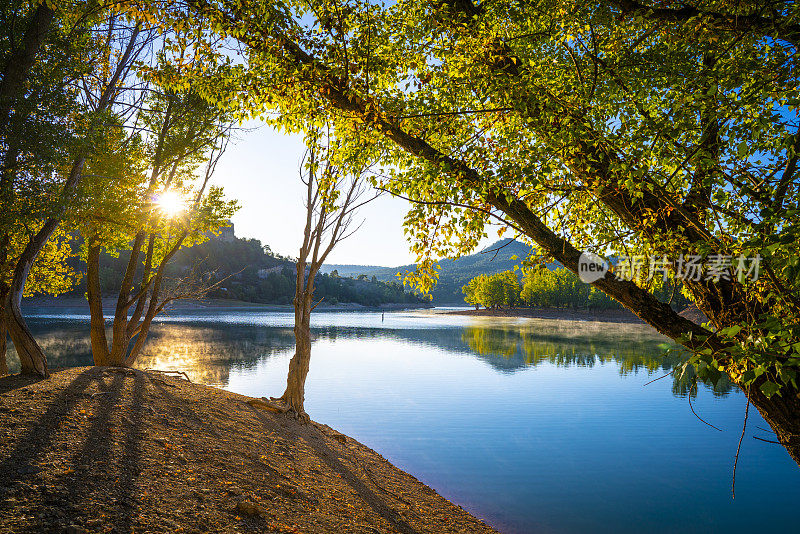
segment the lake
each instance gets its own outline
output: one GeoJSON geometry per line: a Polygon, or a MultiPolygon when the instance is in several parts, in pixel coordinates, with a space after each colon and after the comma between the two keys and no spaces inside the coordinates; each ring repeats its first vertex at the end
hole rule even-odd
{"type": "MultiPolygon", "coordinates": [[[[775,438],[755,409],[751,409],[737,472],[735,501],[731,497],[731,470],[745,414],[745,395],[728,385],[701,385],[691,403],[698,414],[723,431],[710,428],[691,413],[687,387],[662,378],[682,357],[645,325],[467,317],[442,314],[439,310],[391,312],[316,313],[312,320],[314,342],[305,406],[311,417],[363,442],[449,499],[504,532],[580,533],[585,532],[748,532],[795,531],[800,497],[800,470],[781,446],[763,441],[775,438]]],[[[252,396],[281,395],[293,346],[293,314],[252,310],[212,309],[166,315],[154,328],[138,367],[187,371],[192,380],[252,396]]],[[[80,312],[64,313],[45,308],[28,310],[29,324],[46,351],[52,367],[91,365],[87,316],[80,312]]]]}

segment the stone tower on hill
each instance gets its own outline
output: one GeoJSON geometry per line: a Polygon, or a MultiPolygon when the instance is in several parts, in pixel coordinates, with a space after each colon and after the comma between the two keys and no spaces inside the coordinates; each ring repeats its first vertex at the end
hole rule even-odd
{"type": "Polygon", "coordinates": [[[234,224],[229,220],[228,220],[220,226],[218,230],[219,235],[215,235],[212,231],[207,233],[207,237],[211,240],[220,240],[224,242],[233,242],[236,238],[234,231],[234,224]]]}

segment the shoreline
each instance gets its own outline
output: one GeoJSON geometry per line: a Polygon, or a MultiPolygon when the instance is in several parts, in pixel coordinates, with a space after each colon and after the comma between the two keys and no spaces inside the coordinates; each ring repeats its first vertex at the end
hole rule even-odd
{"type": "Polygon", "coordinates": [[[0,378],[0,512],[0,531],[79,533],[118,531],[249,532],[318,532],[493,533],[497,532],[366,446],[320,423],[303,424],[258,407],[257,399],[154,372],[122,368],[84,367],[54,370],[49,380],[15,375],[0,378]]]}
{"type": "Polygon", "coordinates": [[[627,309],[595,310],[582,310],[551,308],[513,308],[509,309],[482,309],[458,310],[443,312],[449,315],[456,315],[480,317],[521,318],[549,319],[556,320],[582,321],[633,324],[645,324],[642,320],[627,309]]]}
{"type": "MultiPolygon", "coordinates": [[[[173,301],[164,311],[175,311],[235,309],[247,309],[267,311],[293,311],[293,304],[267,304],[225,299],[187,300],[182,300],[173,301]]],[[[326,304],[322,302],[315,311],[388,311],[412,309],[427,309],[435,307],[430,304],[396,303],[389,303],[373,307],[352,303],[326,304]]],[[[89,309],[87,301],[80,297],[34,297],[23,299],[22,308],[72,308],[84,310],[88,313],[89,309]]],[[[114,309],[116,302],[115,297],[105,297],[102,299],[104,309],[114,309]]]]}

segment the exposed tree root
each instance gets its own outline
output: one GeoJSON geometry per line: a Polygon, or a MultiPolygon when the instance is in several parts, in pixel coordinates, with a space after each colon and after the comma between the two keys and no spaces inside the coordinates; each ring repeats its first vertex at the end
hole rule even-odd
{"type": "Polygon", "coordinates": [[[287,413],[289,409],[288,407],[280,403],[273,402],[265,398],[263,399],[252,399],[247,401],[247,405],[248,404],[253,407],[266,410],[275,413],[287,413]]]}
{"type": "Polygon", "coordinates": [[[182,376],[186,380],[191,383],[192,382],[187,373],[183,371],[173,370],[162,370],[147,368],[143,371],[148,372],[159,373],[167,375],[173,375],[182,376]]]}
{"type": "Polygon", "coordinates": [[[130,367],[118,365],[111,365],[107,366],[98,366],[102,368],[102,373],[121,373],[127,376],[136,376],[137,370],[130,367]]]}
{"type": "Polygon", "coordinates": [[[275,413],[284,414],[297,420],[302,423],[306,424],[310,422],[310,418],[305,411],[301,410],[298,412],[292,405],[288,403],[281,397],[277,397],[269,398],[263,397],[260,399],[254,399],[247,401],[248,404],[256,408],[263,409],[275,413]]]}

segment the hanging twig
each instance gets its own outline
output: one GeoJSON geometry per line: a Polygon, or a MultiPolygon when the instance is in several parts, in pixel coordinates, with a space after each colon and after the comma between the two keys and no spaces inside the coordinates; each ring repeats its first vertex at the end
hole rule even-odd
{"type": "Polygon", "coordinates": [[[672,375],[673,373],[674,375],[674,368],[673,370],[666,374],[650,381],[649,381],[643,385],[643,387],[662,379],[672,375]]]}
{"type": "Polygon", "coordinates": [[[749,394],[750,386],[748,386],[746,393],[747,404],[746,405],[745,416],[741,435],[738,444],[733,467],[732,480],[732,498],[735,499],[735,486],[736,470],[737,468],[740,450],[745,433],[749,412],[749,407],[750,403],[749,398],[749,394]]]}
{"type": "MultiPolygon", "coordinates": [[[[698,420],[711,427],[721,432],[721,429],[708,422],[698,415],[694,409],[692,403],[691,396],[691,389],[687,396],[689,403],[690,408],[692,412],[698,420]]],[[[693,386],[696,394],[697,392],[697,387],[696,382],[693,386]]]]}

